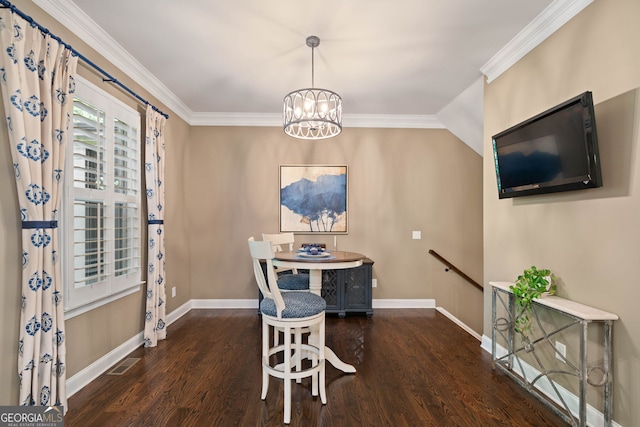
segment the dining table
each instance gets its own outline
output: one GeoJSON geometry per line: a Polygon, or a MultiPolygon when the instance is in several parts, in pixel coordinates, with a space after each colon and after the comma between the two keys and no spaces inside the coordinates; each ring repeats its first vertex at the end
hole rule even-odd
{"type": "MultiPolygon", "coordinates": [[[[353,268],[361,266],[366,258],[366,256],[360,253],[344,251],[323,251],[317,254],[311,254],[305,251],[300,250],[296,251],[278,252],[274,254],[273,265],[277,267],[291,268],[309,270],[309,287],[311,292],[321,296],[322,284],[322,274],[323,270],[343,269],[353,268]]],[[[355,367],[344,362],[327,346],[325,346],[325,359],[340,371],[347,373],[356,373],[355,367]]]]}

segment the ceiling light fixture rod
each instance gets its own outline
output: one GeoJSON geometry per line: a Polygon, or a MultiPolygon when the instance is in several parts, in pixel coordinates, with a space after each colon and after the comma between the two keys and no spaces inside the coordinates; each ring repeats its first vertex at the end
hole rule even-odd
{"type": "Polygon", "coordinates": [[[314,51],[316,47],[320,44],[320,39],[316,36],[309,36],[306,40],[306,45],[310,47],[311,47],[312,65],[312,74],[311,72],[312,79],[312,83],[311,88],[315,88],[314,77],[314,51]]]}

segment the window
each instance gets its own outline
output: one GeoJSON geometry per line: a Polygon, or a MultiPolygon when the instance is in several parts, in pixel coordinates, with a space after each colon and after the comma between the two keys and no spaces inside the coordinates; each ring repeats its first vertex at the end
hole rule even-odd
{"type": "Polygon", "coordinates": [[[65,285],[65,311],[68,318],[139,290],[141,282],[140,253],[141,189],[140,166],[140,114],[81,78],[77,78],[76,92],[73,107],[72,131],[67,145],[66,166],[67,176],[62,206],[64,259],[63,273],[65,285]]]}

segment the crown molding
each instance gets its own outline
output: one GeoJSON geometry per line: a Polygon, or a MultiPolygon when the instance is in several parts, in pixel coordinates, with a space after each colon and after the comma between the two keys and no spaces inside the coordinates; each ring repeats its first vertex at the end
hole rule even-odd
{"type": "Polygon", "coordinates": [[[484,65],[479,69],[487,78],[487,83],[490,83],[498,77],[562,26],[593,2],[593,0],[555,0],[499,51],[484,65]]]}
{"type": "Polygon", "coordinates": [[[392,115],[370,114],[345,114],[343,117],[343,126],[347,127],[374,128],[401,128],[434,129],[443,129],[445,127],[435,115],[392,115]]]}
{"type": "Polygon", "coordinates": [[[246,126],[271,127],[282,126],[282,114],[270,113],[224,113],[202,112],[194,112],[190,122],[190,126],[246,126]]]}
{"type": "MultiPolygon", "coordinates": [[[[428,115],[394,115],[356,114],[345,114],[343,117],[343,126],[353,128],[400,128],[441,129],[446,127],[434,116],[428,115]]],[[[190,123],[193,126],[249,126],[282,127],[282,115],[271,113],[193,113],[190,123]]]]}
{"type": "Polygon", "coordinates": [[[33,0],[34,3],[72,32],[121,71],[141,86],[184,120],[190,122],[192,111],[172,92],[158,79],[152,74],[96,23],[74,3],[69,0],[33,0]]]}

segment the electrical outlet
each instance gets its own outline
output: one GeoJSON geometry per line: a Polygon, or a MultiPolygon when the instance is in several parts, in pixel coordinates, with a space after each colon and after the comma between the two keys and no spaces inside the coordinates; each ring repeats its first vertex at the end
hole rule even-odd
{"type": "Polygon", "coordinates": [[[566,345],[558,341],[555,341],[555,345],[556,351],[555,355],[557,359],[561,360],[564,363],[566,363],[564,358],[566,358],[566,345]]]}
{"type": "Polygon", "coordinates": [[[172,297],[176,297],[176,287],[172,287],[171,292],[172,297]]]}
{"type": "Polygon", "coordinates": [[[372,288],[376,288],[377,286],[377,279],[373,278],[375,279],[372,279],[372,288]]]}
{"type": "Polygon", "coordinates": [[[416,240],[420,240],[421,238],[421,231],[413,231],[412,234],[412,239],[416,240]]]}

